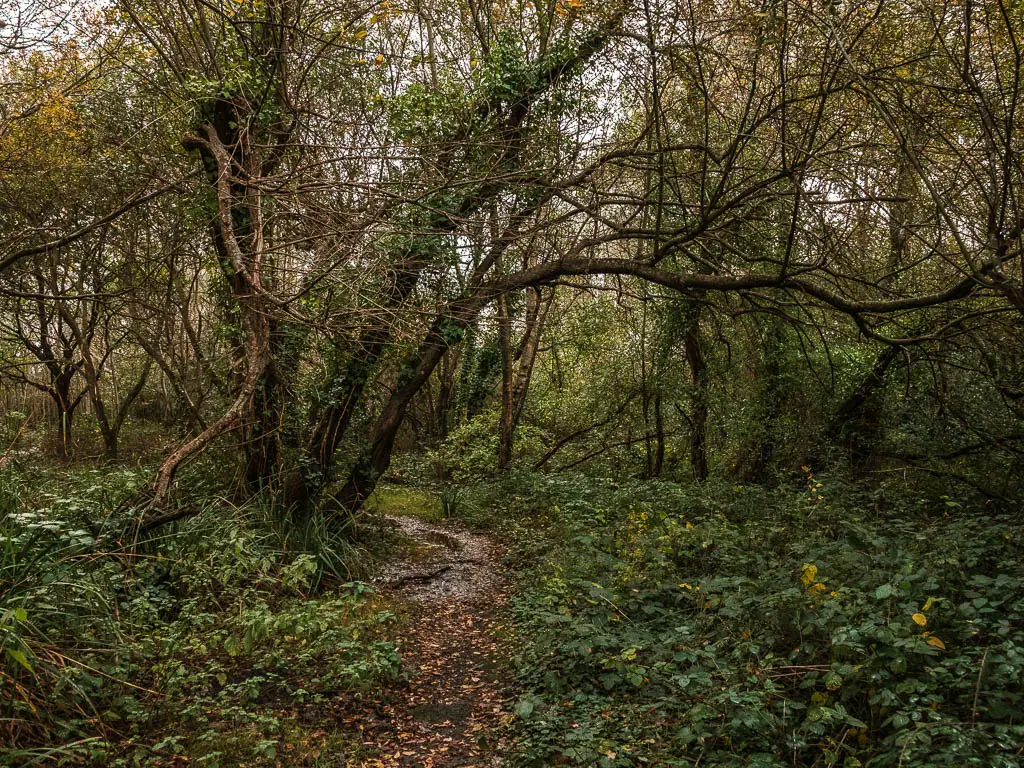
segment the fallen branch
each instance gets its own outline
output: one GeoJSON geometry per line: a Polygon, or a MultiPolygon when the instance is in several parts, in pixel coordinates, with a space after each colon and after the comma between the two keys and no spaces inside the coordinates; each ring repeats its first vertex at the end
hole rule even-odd
{"type": "Polygon", "coordinates": [[[429,581],[452,569],[455,563],[449,563],[445,565],[428,572],[409,574],[400,578],[385,583],[384,586],[391,588],[399,587],[412,582],[425,581],[429,581]]]}
{"type": "Polygon", "coordinates": [[[451,570],[457,565],[469,564],[480,565],[481,561],[477,559],[460,559],[447,562],[431,571],[408,574],[399,578],[384,583],[383,586],[391,588],[399,587],[411,582],[429,581],[451,570]]]}

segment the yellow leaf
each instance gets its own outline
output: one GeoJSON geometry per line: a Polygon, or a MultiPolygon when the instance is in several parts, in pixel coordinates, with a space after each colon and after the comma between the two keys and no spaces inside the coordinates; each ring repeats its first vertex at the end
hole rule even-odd
{"type": "Polygon", "coordinates": [[[361,40],[367,36],[368,32],[366,29],[359,29],[354,35],[355,40],[361,40]]]}
{"type": "Polygon", "coordinates": [[[921,611],[928,611],[934,605],[936,601],[936,597],[929,597],[923,607],[921,611]]]}
{"type": "Polygon", "coordinates": [[[927,617],[922,613],[916,613],[911,616],[913,621],[920,626],[925,626],[927,623],[927,617]]]}
{"type": "Polygon", "coordinates": [[[806,587],[810,587],[811,584],[815,582],[818,571],[817,565],[811,564],[804,564],[802,571],[801,580],[806,587]]]}
{"type": "Polygon", "coordinates": [[[931,635],[926,642],[931,646],[944,650],[947,649],[943,641],[937,637],[931,635]]]}
{"type": "Polygon", "coordinates": [[[378,54],[378,55],[375,60],[375,63],[379,66],[383,64],[384,62],[384,58],[383,54],[378,54]]]}
{"type": "Polygon", "coordinates": [[[812,594],[816,596],[821,595],[826,589],[825,584],[819,582],[812,585],[808,587],[808,591],[812,594]]]}

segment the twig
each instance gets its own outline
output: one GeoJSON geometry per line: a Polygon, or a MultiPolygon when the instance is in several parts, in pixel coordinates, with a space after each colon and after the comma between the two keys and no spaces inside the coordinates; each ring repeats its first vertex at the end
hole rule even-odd
{"type": "Polygon", "coordinates": [[[429,572],[410,574],[389,582],[383,585],[392,588],[402,586],[410,582],[419,581],[428,581],[452,569],[454,564],[449,563],[429,572]]]}
{"type": "Polygon", "coordinates": [[[983,672],[987,658],[989,648],[986,648],[983,655],[980,666],[976,683],[975,693],[973,698],[971,718],[970,723],[974,725],[977,713],[977,708],[983,672]]]}

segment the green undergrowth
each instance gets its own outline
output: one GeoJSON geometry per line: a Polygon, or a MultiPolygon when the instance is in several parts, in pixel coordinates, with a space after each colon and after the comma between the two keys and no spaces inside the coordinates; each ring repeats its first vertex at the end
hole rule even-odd
{"type": "Polygon", "coordinates": [[[400,660],[391,637],[395,617],[368,587],[354,579],[365,547],[355,532],[321,520],[288,521],[261,505],[235,506],[226,500],[208,496],[199,514],[162,529],[130,549],[116,538],[129,522],[117,502],[149,476],[144,470],[106,469],[3,474],[0,478],[0,764],[272,766],[288,754],[292,764],[325,765],[324,754],[342,760],[347,737],[330,726],[339,720],[327,713],[345,694],[377,687],[400,674],[400,660]]]}
{"type": "Polygon", "coordinates": [[[977,766],[985,768],[1019,767],[1024,746],[1024,570],[1021,519],[983,505],[973,509],[948,498],[922,498],[883,488],[872,491],[810,477],[807,487],[773,490],[713,483],[701,488],[658,482],[615,483],[567,477],[527,475],[468,490],[460,513],[476,524],[497,526],[510,540],[520,588],[514,602],[519,627],[515,659],[525,693],[516,704],[518,747],[512,766],[904,766],[977,766]]]}
{"type": "Polygon", "coordinates": [[[444,519],[444,512],[441,502],[436,495],[420,488],[392,485],[382,485],[370,496],[365,505],[368,512],[384,515],[415,517],[430,522],[438,522],[444,519]]]}

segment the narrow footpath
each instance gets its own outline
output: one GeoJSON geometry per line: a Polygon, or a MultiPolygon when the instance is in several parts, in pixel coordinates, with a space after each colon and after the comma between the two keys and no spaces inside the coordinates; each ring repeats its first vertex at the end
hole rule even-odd
{"type": "Polygon", "coordinates": [[[376,580],[378,590],[391,598],[404,617],[399,638],[407,681],[392,687],[377,702],[363,702],[369,708],[360,741],[368,756],[354,765],[364,768],[420,767],[429,768],[491,768],[499,765],[500,735],[510,718],[508,656],[498,644],[508,587],[498,572],[501,548],[488,537],[470,532],[454,523],[437,524],[410,517],[386,517],[411,543],[405,557],[392,563],[376,580]]]}

